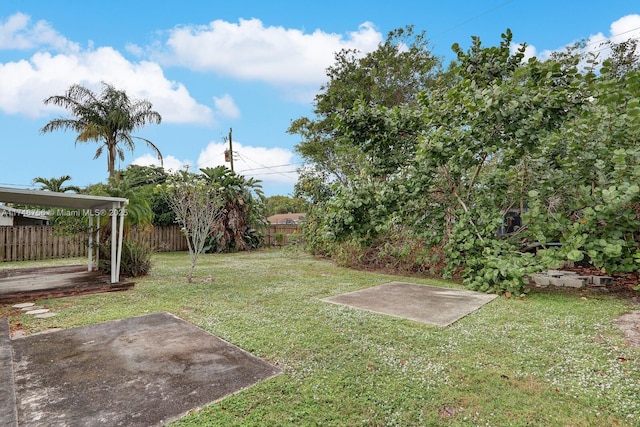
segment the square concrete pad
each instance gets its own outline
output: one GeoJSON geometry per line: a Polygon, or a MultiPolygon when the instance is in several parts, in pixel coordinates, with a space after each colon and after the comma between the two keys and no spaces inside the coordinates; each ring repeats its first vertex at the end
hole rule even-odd
{"type": "Polygon", "coordinates": [[[408,319],[439,326],[446,326],[469,314],[498,296],[470,291],[399,282],[391,282],[385,284],[323,299],[328,302],[345,305],[374,312],[408,319]]]}
{"type": "Polygon", "coordinates": [[[12,340],[19,426],[154,426],[163,425],[184,415],[191,409],[197,409],[281,372],[278,368],[211,334],[168,313],[160,313],[25,337],[12,340]]]}

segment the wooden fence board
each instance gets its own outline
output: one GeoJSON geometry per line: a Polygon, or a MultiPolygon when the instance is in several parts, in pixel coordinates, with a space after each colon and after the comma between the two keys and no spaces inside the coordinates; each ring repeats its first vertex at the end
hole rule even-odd
{"type": "MultiPolygon", "coordinates": [[[[88,255],[88,240],[86,235],[62,235],[56,232],[56,226],[0,226],[0,262],[36,260],[77,257],[83,257],[88,255]]],[[[178,225],[165,227],[152,227],[141,230],[132,227],[127,237],[147,244],[155,250],[160,252],[183,251],[188,250],[187,241],[178,225]]],[[[272,224],[265,231],[265,245],[269,246],[294,244],[301,241],[301,233],[297,224],[272,224]]]]}
{"type": "MultiPolygon", "coordinates": [[[[0,262],[35,260],[76,257],[83,257],[88,255],[88,238],[85,234],[71,235],[62,235],[56,232],[56,226],[0,226],[0,262]]],[[[129,237],[146,243],[158,251],[183,251],[188,249],[186,240],[179,227],[175,226],[168,227],[153,227],[147,230],[140,231],[132,229],[129,237]]]]}
{"type": "Polygon", "coordinates": [[[267,246],[284,245],[292,244],[301,241],[301,230],[297,224],[271,224],[265,235],[265,243],[267,246]],[[282,236],[280,241],[279,237],[282,236]]]}

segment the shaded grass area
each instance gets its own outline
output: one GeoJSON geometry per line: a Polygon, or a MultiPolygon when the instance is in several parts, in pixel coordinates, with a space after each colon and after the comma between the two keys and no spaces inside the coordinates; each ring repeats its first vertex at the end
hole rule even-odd
{"type": "MultiPolygon", "coordinates": [[[[511,426],[600,426],[640,424],[640,350],[626,347],[614,319],[633,308],[627,301],[610,296],[581,293],[533,293],[523,299],[499,298],[449,327],[442,328],[323,302],[319,299],[396,280],[459,288],[459,284],[350,270],[298,252],[274,250],[260,252],[201,256],[193,284],[185,283],[189,263],[187,253],[155,254],[151,274],[138,280],[133,291],[38,301],[59,314],[50,319],[34,319],[18,314],[8,306],[0,307],[0,314],[31,333],[54,327],[66,328],[157,312],[168,311],[282,368],[284,373],[176,421],[175,426],[363,426],[470,425],[511,426]]],[[[29,267],[36,263],[19,263],[29,267]]]]}

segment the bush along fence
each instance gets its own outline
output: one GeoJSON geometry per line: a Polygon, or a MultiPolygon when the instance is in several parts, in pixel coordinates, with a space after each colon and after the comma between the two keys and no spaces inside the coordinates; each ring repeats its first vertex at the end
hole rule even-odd
{"type": "MultiPolygon", "coordinates": [[[[65,235],[56,231],[56,226],[0,226],[0,262],[22,261],[79,257],[87,256],[88,240],[86,234],[65,235]]],[[[128,238],[145,244],[157,251],[162,252],[184,251],[188,250],[187,241],[178,226],[158,226],[142,230],[134,228],[130,230],[128,238]]],[[[271,224],[265,234],[265,243],[266,247],[290,245],[301,242],[301,235],[297,225],[293,224],[271,224]]]]}

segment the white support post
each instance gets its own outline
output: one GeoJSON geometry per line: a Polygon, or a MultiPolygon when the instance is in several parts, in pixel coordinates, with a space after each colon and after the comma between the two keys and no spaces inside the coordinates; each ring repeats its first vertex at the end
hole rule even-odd
{"type": "MultiPolygon", "coordinates": [[[[111,239],[111,283],[117,283],[119,278],[119,272],[117,269],[117,240],[117,217],[112,210],[111,215],[112,222],[111,239]]],[[[117,204],[113,202],[112,206],[113,210],[117,209],[117,204]]]]}
{"type": "Polygon", "coordinates": [[[89,217],[89,226],[88,247],[88,270],[90,273],[93,269],[92,259],[93,255],[93,218],[90,212],[89,217]]]}
{"type": "Polygon", "coordinates": [[[117,261],[117,267],[116,276],[117,282],[119,282],[120,268],[121,264],[122,252],[123,241],[124,221],[124,210],[125,208],[123,204],[121,207],[119,203],[119,207],[116,211],[120,219],[119,232],[118,246],[117,261]]]}
{"type": "Polygon", "coordinates": [[[99,269],[100,249],[100,223],[98,218],[98,225],[96,228],[96,243],[97,241],[95,256],[95,264],[98,269],[99,269]]]}

